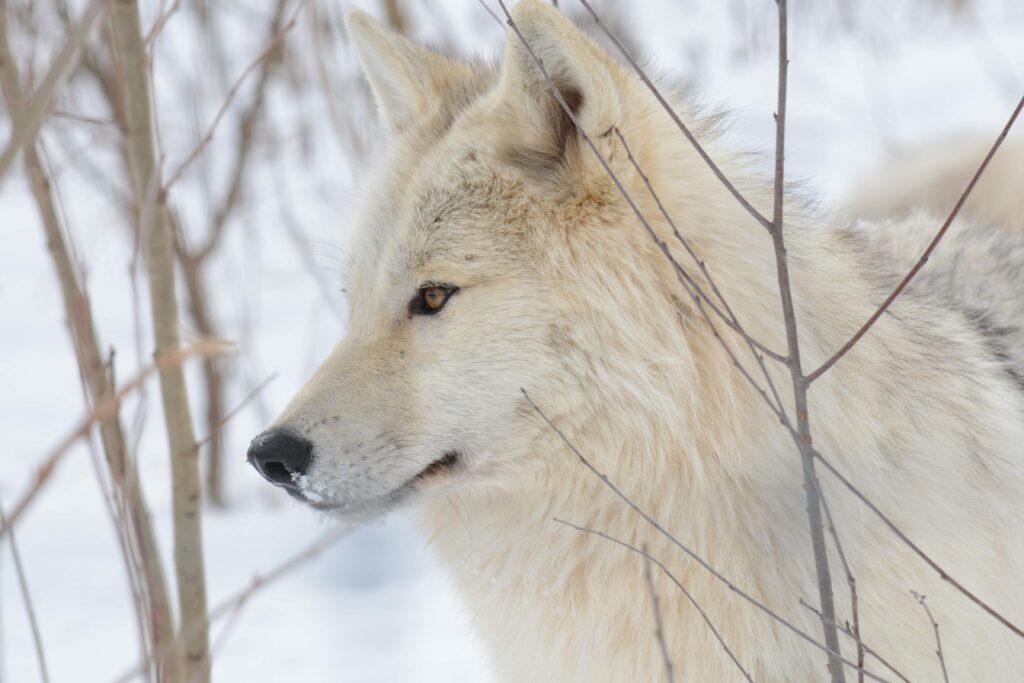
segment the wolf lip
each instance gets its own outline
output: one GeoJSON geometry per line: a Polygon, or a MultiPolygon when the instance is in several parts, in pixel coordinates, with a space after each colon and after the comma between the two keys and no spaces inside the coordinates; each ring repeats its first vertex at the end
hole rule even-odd
{"type": "Polygon", "coordinates": [[[459,455],[456,451],[447,451],[442,457],[428,465],[411,480],[411,482],[419,481],[447,471],[454,467],[458,463],[459,455]]]}
{"type": "Polygon", "coordinates": [[[299,490],[285,489],[293,498],[315,509],[326,512],[341,512],[358,515],[372,511],[374,515],[386,513],[415,493],[415,486],[418,482],[425,481],[451,470],[460,462],[460,454],[456,451],[447,451],[439,458],[428,465],[422,470],[390,493],[378,499],[365,501],[354,504],[342,504],[331,502],[317,502],[309,499],[299,490]]]}

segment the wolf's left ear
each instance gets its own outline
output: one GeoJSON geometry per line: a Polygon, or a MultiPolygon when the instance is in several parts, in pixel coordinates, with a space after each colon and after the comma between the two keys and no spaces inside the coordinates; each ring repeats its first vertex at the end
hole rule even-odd
{"type": "Polygon", "coordinates": [[[471,77],[471,70],[468,65],[457,62],[409,40],[400,34],[381,25],[364,12],[352,11],[346,17],[346,25],[361,64],[374,93],[380,113],[391,132],[401,132],[413,123],[460,81],[471,77]]]}
{"type": "Polygon", "coordinates": [[[523,0],[510,12],[519,34],[512,27],[508,30],[498,93],[502,108],[520,119],[512,123],[517,134],[510,142],[512,157],[530,165],[551,165],[566,161],[566,154],[579,137],[576,127],[555,94],[555,89],[584,130],[594,141],[620,122],[622,99],[614,74],[618,66],[608,54],[548,3],[537,0],[523,0]],[[543,64],[547,78],[537,64],[538,60],[543,64]]]}

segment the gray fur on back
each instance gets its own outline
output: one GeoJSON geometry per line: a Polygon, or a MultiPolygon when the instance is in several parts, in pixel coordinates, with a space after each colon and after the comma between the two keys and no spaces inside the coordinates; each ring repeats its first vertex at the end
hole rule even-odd
{"type": "MultiPolygon", "coordinates": [[[[1003,363],[1016,384],[1024,391],[1024,236],[996,225],[958,221],[954,223],[931,257],[908,288],[908,295],[944,300],[950,308],[964,315],[976,330],[984,336],[994,355],[1003,363]]],[[[853,226],[853,233],[866,238],[876,260],[887,270],[886,278],[893,287],[916,262],[944,220],[922,210],[897,220],[883,221],[861,221],[853,226]]]]}

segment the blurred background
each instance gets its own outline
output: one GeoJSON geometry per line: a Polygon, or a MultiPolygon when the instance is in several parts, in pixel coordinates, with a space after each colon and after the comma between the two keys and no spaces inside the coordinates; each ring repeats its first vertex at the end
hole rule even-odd
{"type": "MultiPolygon", "coordinates": [[[[384,142],[343,26],[344,13],[359,6],[407,35],[456,56],[498,58],[505,36],[494,0],[149,0],[139,4],[150,62],[158,157],[177,227],[177,279],[183,341],[218,338],[234,345],[226,356],[188,361],[186,371],[204,485],[203,528],[210,604],[214,606],[310,543],[331,524],[264,483],[244,462],[247,444],[287,402],[345,331],[346,222],[359,195],[358,179],[384,142]]],[[[853,188],[904,150],[962,140],[992,140],[1024,90],[1024,5],[1018,0],[791,0],[788,171],[826,203],[841,206],[853,188]]],[[[212,625],[213,678],[220,681],[487,681],[487,665],[463,609],[409,514],[399,514],[344,538],[212,625]]],[[[116,380],[128,379],[151,362],[152,348],[146,282],[124,154],[120,101],[106,18],[101,16],[59,89],[39,132],[37,150],[50,179],[64,233],[89,300],[102,352],[116,380]]],[[[115,681],[143,657],[135,605],[111,505],[110,476],[96,432],[73,447],[14,529],[51,681],[115,681]]],[[[0,181],[0,502],[5,510],[31,486],[39,463],[88,411],[60,291],[23,161],[19,157],[0,181]]],[[[729,137],[738,148],[772,151],[776,89],[776,7],[770,0],[593,0],[594,8],[651,69],[683,83],[700,103],[731,113],[729,137]]],[[[171,577],[171,485],[159,387],[151,378],[120,407],[128,453],[139,474],[164,563],[171,577]]],[[[82,0],[1,0],[12,57],[26,92],[38,86],[88,4],[82,0]]],[[[43,680],[8,538],[0,544],[0,682],[43,680]]],[[[576,0],[559,0],[558,7],[589,31],[591,22],[576,0]]],[[[1,144],[12,136],[9,101],[0,114],[1,144]]]]}

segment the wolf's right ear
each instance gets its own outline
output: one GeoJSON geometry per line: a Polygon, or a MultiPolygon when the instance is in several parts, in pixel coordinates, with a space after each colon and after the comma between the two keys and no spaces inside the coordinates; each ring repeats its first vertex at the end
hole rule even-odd
{"type": "Polygon", "coordinates": [[[392,133],[402,132],[424,113],[456,83],[471,76],[470,67],[455,61],[411,41],[400,34],[381,25],[364,12],[354,10],[346,16],[346,25],[361,64],[375,96],[380,114],[392,133]]]}
{"type": "Polygon", "coordinates": [[[508,138],[510,159],[526,166],[542,170],[558,167],[586,167],[590,154],[588,149],[581,155],[577,125],[601,146],[598,138],[607,135],[613,126],[621,124],[623,104],[616,76],[617,66],[612,58],[549,3],[538,0],[521,0],[510,13],[515,26],[508,30],[500,78],[496,93],[500,115],[508,117],[506,128],[516,132],[508,138]]]}

